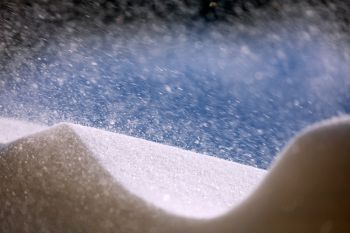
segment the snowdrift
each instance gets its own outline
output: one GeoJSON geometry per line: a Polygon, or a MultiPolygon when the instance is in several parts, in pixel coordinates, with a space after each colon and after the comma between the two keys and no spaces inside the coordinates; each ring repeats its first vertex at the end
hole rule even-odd
{"type": "Polygon", "coordinates": [[[350,176],[350,119],[333,120],[309,128],[287,146],[268,173],[262,170],[151,142],[92,128],[71,124],[61,124],[51,127],[41,126],[9,119],[0,119],[1,145],[0,155],[0,232],[120,232],[124,233],[143,232],[219,232],[253,232],[350,232],[350,187],[347,183],[350,176]]]}

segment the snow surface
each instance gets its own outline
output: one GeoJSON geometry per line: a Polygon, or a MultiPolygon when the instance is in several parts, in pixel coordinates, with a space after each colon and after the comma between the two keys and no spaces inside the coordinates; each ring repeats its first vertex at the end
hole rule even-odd
{"type": "MultiPolygon", "coordinates": [[[[39,128],[28,126],[29,131],[19,130],[10,134],[12,138],[21,138],[3,145],[0,154],[0,232],[66,232],[173,233],[177,232],[186,233],[247,233],[272,233],[349,232],[350,189],[347,184],[350,173],[350,118],[343,118],[324,122],[309,128],[301,133],[286,147],[268,173],[258,169],[226,161],[139,139],[73,124],[60,124],[35,133],[39,128]],[[254,192],[250,191],[256,186],[254,192]]],[[[21,123],[6,119],[0,124],[15,129],[11,124],[21,123]]],[[[8,133],[2,130],[2,134],[8,133]]]]}
{"type": "MultiPolygon", "coordinates": [[[[262,178],[266,171],[263,170],[204,155],[198,154],[173,147],[93,128],[70,124],[62,124],[49,128],[29,123],[7,119],[0,119],[0,129],[4,132],[1,137],[0,143],[7,143],[12,140],[47,129],[50,137],[57,137],[57,144],[45,144],[46,137],[39,141],[39,146],[46,150],[53,150],[57,153],[65,153],[68,144],[62,142],[67,136],[73,134],[80,142],[82,147],[89,151],[88,155],[74,153],[75,157],[88,156],[95,159],[103,169],[111,175],[115,181],[133,194],[154,205],[168,212],[184,216],[198,218],[207,218],[219,215],[226,212],[244,198],[262,178]]],[[[33,134],[30,138],[38,140],[39,136],[33,134]]],[[[15,142],[14,145],[21,145],[22,142],[15,142]]],[[[66,174],[56,174],[64,176],[66,174]]]]}
{"type": "Polygon", "coordinates": [[[135,138],[87,127],[69,124],[82,141],[88,147],[92,154],[101,164],[116,180],[133,193],[153,204],[170,212],[189,217],[212,217],[223,213],[227,211],[244,198],[261,179],[265,173],[264,170],[192,152],[135,138]]]}

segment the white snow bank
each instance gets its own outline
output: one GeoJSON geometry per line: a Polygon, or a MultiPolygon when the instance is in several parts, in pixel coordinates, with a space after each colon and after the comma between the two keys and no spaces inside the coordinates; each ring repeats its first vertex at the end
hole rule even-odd
{"type": "Polygon", "coordinates": [[[184,216],[200,218],[212,217],[226,212],[248,194],[261,179],[265,173],[264,170],[196,153],[140,139],[91,128],[70,124],[71,127],[91,152],[93,157],[121,184],[133,193],[151,203],[169,212],[184,216]]]}
{"type": "MultiPolygon", "coordinates": [[[[270,233],[349,232],[350,228],[350,190],[348,184],[350,173],[350,119],[338,119],[311,127],[294,140],[281,154],[269,173],[260,181],[265,172],[258,169],[226,161],[139,139],[81,126],[69,124],[61,124],[30,135],[38,129],[30,127],[27,134],[24,130],[10,133],[12,137],[3,137],[7,143],[10,138],[26,137],[8,143],[0,152],[0,232],[78,232],[159,233],[164,232],[219,233],[251,233],[266,232],[270,233]],[[259,184],[255,191],[249,194],[258,182],[259,184]]],[[[10,126],[12,121],[5,118],[1,124],[13,129],[20,125],[10,126]]]]}
{"type": "MultiPolygon", "coordinates": [[[[42,138],[38,135],[33,135],[25,140],[30,141],[36,140],[39,147],[49,151],[54,149],[56,153],[65,153],[71,142],[64,142],[69,135],[77,139],[81,147],[88,151],[88,155],[76,153],[72,156],[77,158],[88,156],[96,160],[101,168],[110,174],[116,182],[124,187],[130,192],[146,201],[171,213],[195,218],[212,217],[226,212],[245,196],[262,177],[265,172],[259,169],[187,151],[173,147],[163,145],[131,137],[92,128],[71,124],[60,124],[47,130],[46,134],[51,138],[55,137],[57,141],[48,143],[46,138],[42,138]]],[[[0,119],[0,127],[4,125],[4,132],[10,132],[1,142],[7,142],[11,139],[16,139],[47,128],[19,121],[12,121],[8,119],[0,119]]],[[[23,147],[23,142],[15,142],[15,145],[23,147]]],[[[21,153],[25,154],[28,152],[22,149],[21,153]]],[[[67,163],[69,166],[69,161],[62,161],[67,163]]],[[[66,174],[56,174],[64,176],[66,174]]]]}

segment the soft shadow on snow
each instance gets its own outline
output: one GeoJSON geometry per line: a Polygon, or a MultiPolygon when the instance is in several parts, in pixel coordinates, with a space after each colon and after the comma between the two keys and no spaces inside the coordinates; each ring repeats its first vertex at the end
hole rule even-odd
{"type": "MultiPolygon", "coordinates": [[[[97,170],[102,170],[111,177],[115,185],[127,190],[126,199],[131,199],[135,196],[145,202],[170,213],[185,217],[202,218],[209,218],[221,215],[232,208],[250,193],[265,174],[263,170],[211,157],[148,141],[84,126],[62,123],[49,127],[36,126],[39,131],[33,131],[33,124],[28,123],[27,127],[15,132],[7,130],[4,134],[8,134],[12,139],[3,150],[0,155],[0,167],[4,168],[3,175],[9,179],[14,179],[12,185],[24,185],[31,189],[43,189],[44,193],[53,192],[57,189],[61,190],[63,196],[76,195],[66,187],[77,181],[75,177],[87,172],[86,178],[79,178],[87,193],[95,184],[88,183],[84,184],[84,180],[103,177],[97,170]],[[36,177],[38,173],[48,174],[46,178],[38,184],[33,183],[29,186],[29,182],[40,177],[36,177]],[[18,176],[10,176],[12,170],[24,170],[28,175],[22,176],[20,171],[18,176]],[[53,187],[44,183],[51,182],[56,183],[53,187]]],[[[0,119],[0,130],[4,129],[2,123],[6,123],[8,129],[26,125],[26,122],[8,119],[0,119]]],[[[105,190],[100,187],[98,192],[112,192],[109,188],[105,186],[105,190]]],[[[118,194],[112,193],[116,199],[120,198],[118,194]]],[[[115,204],[115,209],[121,208],[115,204]]],[[[102,179],[98,182],[107,182],[102,179]]],[[[134,208],[129,205],[125,208],[134,208]]]]}
{"type": "Polygon", "coordinates": [[[259,169],[143,140],[88,127],[63,123],[9,143],[7,147],[0,151],[0,207],[0,228],[6,232],[107,232],[117,231],[122,233],[157,232],[209,233],[250,232],[292,233],[296,230],[303,233],[323,231],[348,232],[349,228],[348,215],[350,190],[347,186],[350,163],[349,156],[350,118],[330,120],[310,127],[299,134],[283,151],[267,174],[259,169]]]}

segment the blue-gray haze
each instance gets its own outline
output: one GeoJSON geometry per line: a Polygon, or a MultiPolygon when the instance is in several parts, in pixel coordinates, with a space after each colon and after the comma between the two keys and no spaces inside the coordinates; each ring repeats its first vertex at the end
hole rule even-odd
{"type": "Polygon", "coordinates": [[[311,12],[306,12],[305,20],[261,23],[255,24],[199,21],[195,24],[189,25],[155,21],[125,25],[118,18],[115,25],[80,31],[73,25],[68,25],[43,46],[31,49],[30,59],[21,54],[4,63],[6,69],[0,80],[0,115],[42,122],[50,124],[64,120],[105,129],[180,147],[263,168],[267,168],[276,154],[294,134],[307,125],[326,118],[350,112],[350,98],[349,55],[346,42],[323,29],[322,23],[307,19],[318,16],[311,12]]]}

